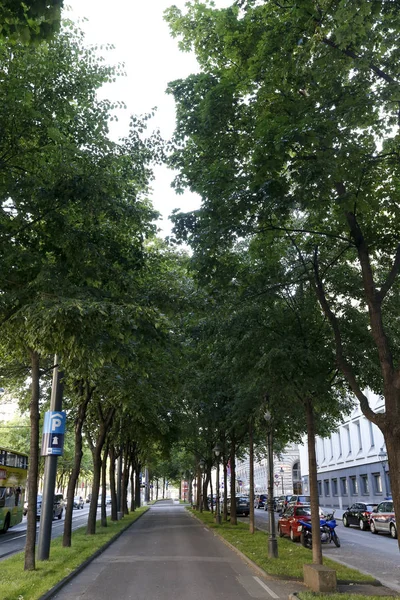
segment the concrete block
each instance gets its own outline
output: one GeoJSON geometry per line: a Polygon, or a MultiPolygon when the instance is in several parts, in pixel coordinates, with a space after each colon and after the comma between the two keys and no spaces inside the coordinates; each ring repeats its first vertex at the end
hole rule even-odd
{"type": "Polygon", "coordinates": [[[304,581],[305,585],[315,592],[335,592],[337,588],[336,571],[333,569],[324,565],[312,564],[305,564],[303,567],[304,581]]]}

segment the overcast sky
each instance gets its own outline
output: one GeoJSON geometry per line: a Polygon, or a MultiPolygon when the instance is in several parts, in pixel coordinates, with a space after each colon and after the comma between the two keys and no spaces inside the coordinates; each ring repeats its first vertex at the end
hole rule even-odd
{"type": "MultiPolygon", "coordinates": [[[[84,16],[89,21],[81,23],[81,27],[86,33],[86,44],[113,44],[116,49],[110,52],[102,51],[108,63],[124,62],[127,76],[105,87],[102,94],[111,100],[123,100],[129,108],[119,115],[119,123],[112,123],[112,136],[116,138],[126,134],[130,114],[144,114],[154,107],[158,108],[153,127],[159,127],[164,137],[171,137],[174,127],[175,112],[173,98],[164,94],[169,81],[184,77],[198,70],[197,63],[194,56],[178,51],[178,41],[170,37],[168,27],[163,18],[163,11],[173,4],[183,8],[185,1],[179,0],[65,0],[71,9],[64,15],[76,21],[84,16]]],[[[174,208],[178,207],[185,211],[198,207],[199,203],[198,197],[188,192],[181,196],[176,195],[170,185],[174,174],[166,168],[156,168],[156,179],[153,185],[153,205],[163,216],[161,236],[170,234],[168,216],[174,208]]],[[[229,5],[228,0],[218,0],[217,5],[229,5]]]]}

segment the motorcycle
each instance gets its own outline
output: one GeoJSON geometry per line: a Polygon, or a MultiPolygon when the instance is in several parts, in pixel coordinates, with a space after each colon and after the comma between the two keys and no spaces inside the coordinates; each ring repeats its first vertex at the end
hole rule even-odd
{"type": "MultiPolygon", "coordinates": [[[[336,547],[340,547],[340,540],[335,530],[337,524],[333,513],[328,515],[320,519],[320,527],[321,543],[329,543],[333,541],[336,547]]],[[[300,532],[300,540],[303,546],[310,549],[312,548],[312,530],[311,521],[299,521],[298,526],[298,532],[300,532]]]]}

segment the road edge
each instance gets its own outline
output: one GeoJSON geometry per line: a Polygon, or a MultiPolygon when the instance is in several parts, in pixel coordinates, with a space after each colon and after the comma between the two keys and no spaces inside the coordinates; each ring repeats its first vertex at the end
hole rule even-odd
{"type": "Polygon", "coordinates": [[[99,556],[113,543],[123,534],[131,527],[140,520],[140,518],[150,510],[151,506],[148,506],[148,510],[142,512],[132,523],[128,524],[125,528],[120,531],[112,538],[92,555],[88,558],[75,569],[44,594],[37,600],[50,600],[57,593],[68,583],[90,564],[93,560],[99,556]]]}

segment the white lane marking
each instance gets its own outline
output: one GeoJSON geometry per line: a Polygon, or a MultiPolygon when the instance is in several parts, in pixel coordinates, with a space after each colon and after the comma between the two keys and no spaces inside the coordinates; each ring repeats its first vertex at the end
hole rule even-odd
{"type": "Polygon", "coordinates": [[[18,536],[8,539],[4,540],[1,541],[4,543],[10,542],[20,538],[26,537],[26,534],[18,536]]]}
{"type": "Polygon", "coordinates": [[[256,576],[254,576],[254,578],[268,593],[272,598],[278,599],[280,597],[274,593],[267,585],[256,576]]]}

